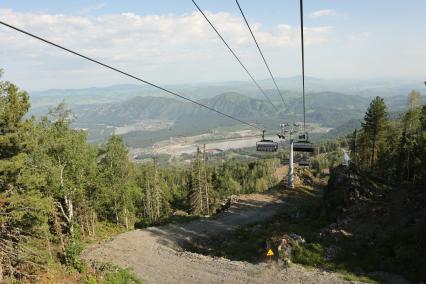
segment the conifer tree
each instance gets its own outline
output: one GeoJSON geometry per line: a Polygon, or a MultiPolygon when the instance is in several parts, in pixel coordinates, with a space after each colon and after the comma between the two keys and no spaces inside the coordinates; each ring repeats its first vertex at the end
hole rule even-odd
{"type": "Polygon", "coordinates": [[[205,191],[204,190],[205,206],[205,214],[209,216],[210,214],[210,204],[211,200],[210,195],[209,184],[207,174],[207,167],[206,162],[207,164],[206,150],[206,146],[204,143],[203,152],[203,171],[204,177],[203,175],[203,180],[205,191]]]}
{"type": "Polygon", "coordinates": [[[133,202],[134,203],[133,197],[136,193],[137,189],[133,183],[133,170],[132,165],[128,159],[128,152],[121,137],[112,134],[101,154],[100,171],[101,179],[103,183],[99,198],[99,202],[102,207],[103,215],[109,219],[114,218],[117,224],[121,223],[128,224],[128,220],[129,212],[134,210],[133,202]]]}
{"type": "Polygon", "coordinates": [[[152,203],[154,220],[156,221],[160,219],[161,215],[163,194],[161,189],[160,184],[157,166],[157,162],[155,158],[154,160],[153,165],[153,174],[152,193],[153,201],[152,203]]]}
{"type": "Polygon", "coordinates": [[[201,162],[200,152],[197,148],[197,153],[195,158],[192,163],[191,181],[190,196],[189,195],[191,209],[191,213],[195,215],[199,215],[205,213],[205,205],[203,201],[204,197],[203,193],[204,189],[202,177],[203,177],[202,160],[201,162]]]}
{"type": "Polygon", "coordinates": [[[169,204],[164,192],[165,190],[164,182],[159,170],[156,159],[154,159],[153,165],[148,167],[148,169],[146,170],[144,178],[145,182],[143,186],[144,197],[143,200],[143,209],[144,217],[149,224],[155,223],[161,219],[165,215],[169,214],[169,204]]]}
{"type": "Polygon", "coordinates": [[[153,199],[152,194],[152,187],[147,174],[145,177],[144,194],[143,204],[144,208],[143,213],[144,211],[144,217],[148,222],[149,223],[153,223],[154,221],[154,212],[152,204],[153,199]]]}
{"type": "MultiPolygon", "coordinates": [[[[15,84],[0,81],[0,282],[10,282],[4,280],[4,276],[22,276],[36,265],[44,265],[42,250],[46,251],[44,247],[45,243],[39,241],[48,237],[48,218],[53,212],[53,203],[51,199],[46,197],[38,190],[38,186],[45,183],[45,177],[32,167],[32,154],[36,146],[36,129],[33,119],[23,119],[30,106],[27,92],[20,90],[15,84]],[[16,269],[17,266],[25,267],[27,270],[16,269]]],[[[0,80],[2,74],[0,69],[0,80]]]]}
{"type": "Polygon", "coordinates": [[[421,101],[420,103],[421,96],[419,92],[413,91],[409,94],[408,103],[408,110],[404,115],[402,119],[402,133],[400,141],[399,154],[399,165],[398,169],[402,180],[412,180],[416,173],[414,172],[415,170],[416,159],[417,159],[416,155],[419,151],[419,137],[421,134],[421,101]]]}
{"type": "Polygon", "coordinates": [[[365,115],[364,120],[362,124],[363,133],[367,143],[366,145],[369,149],[370,155],[369,162],[370,168],[374,168],[375,157],[376,159],[377,153],[378,143],[380,142],[387,123],[387,113],[386,106],[382,97],[376,97],[371,103],[365,115]]]}
{"type": "Polygon", "coordinates": [[[30,106],[28,94],[13,84],[8,82],[0,82],[0,169],[0,193],[9,190],[14,191],[18,189],[17,186],[20,174],[20,169],[24,166],[27,154],[32,149],[28,149],[29,131],[32,125],[32,121],[23,119],[30,106]]]}

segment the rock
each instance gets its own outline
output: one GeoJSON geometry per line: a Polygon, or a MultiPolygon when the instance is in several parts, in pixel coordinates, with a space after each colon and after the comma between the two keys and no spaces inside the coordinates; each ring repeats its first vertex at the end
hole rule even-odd
{"type": "Polygon", "coordinates": [[[186,212],[181,210],[176,210],[173,212],[173,216],[188,216],[190,215],[186,212]]]}
{"type": "Polygon", "coordinates": [[[342,229],[341,228],[340,232],[343,236],[347,237],[352,236],[352,234],[342,229]]]}
{"type": "Polygon", "coordinates": [[[338,253],[341,250],[340,247],[335,246],[332,246],[328,247],[325,251],[325,258],[328,260],[330,260],[334,258],[338,253]]]}
{"type": "Polygon", "coordinates": [[[289,236],[291,238],[296,241],[301,243],[305,243],[305,239],[299,235],[298,235],[294,233],[290,233],[289,236]]]}

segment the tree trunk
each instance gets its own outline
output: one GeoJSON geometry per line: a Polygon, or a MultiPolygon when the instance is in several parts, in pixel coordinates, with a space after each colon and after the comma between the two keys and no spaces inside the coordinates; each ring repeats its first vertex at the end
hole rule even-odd
{"type": "Polygon", "coordinates": [[[73,218],[74,216],[73,203],[70,197],[69,199],[67,195],[64,196],[64,197],[66,208],[67,206],[67,218],[66,218],[68,223],[70,234],[72,235],[74,232],[73,218]]]}
{"type": "Polygon", "coordinates": [[[128,212],[127,208],[124,209],[125,220],[125,224],[127,231],[129,229],[128,220],[128,212]]]}
{"type": "Polygon", "coordinates": [[[407,181],[410,181],[410,151],[408,148],[407,153],[407,181]]]}
{"type": "Polygon", "coordinates": [[[374,158],[376,143],[376,133],[374,133],[373,144],[371,157],[370,164],[370,169],[372,169],[374,164],[374,158]]]}
{"type": "Polygon", "coordinates": [[[209,200],[208,185],[207,178],[206,161],[206,146],[205,143],[203,147],[204,152],[203,152],[204,170],[204,177],[205,187],[206,203],[207,215],[210,215],[209,200]]]}
{"type": "Polygon", "coordinates": [[[156,161],[156,159],[154,159],[154,190],[155,196],[156,216],[155,218],[156,220],[160,219],[161,213],[161,194],[160,189],[158,183],[157,174],[158,176],[156,161]]]}
{"type": "Polygon", "coordinates": [[[50,260],[54,259],[53,258],[51,247],[51,245],[48,234],[46,232],[45,238],[46,236],[46,244],[48,249],[49,255],[50,260]]]}
{"type": "Polygon", "coordinates": [[[116,219],[116,224],[119,224],[119,218],[117,206],[117,202],[114,197],[114,211],[116,219]]]}
{"type": "Polygon", "coordinates": [[[96,237],[96,214],[94,210],[92,210],[91,218],[91,222],[92,236],[95,237],[96,237]]]}
{"type": "MultiPolygon", "coordinates": [[[[202,185],[201,184],[201,163],[198,157],[197,158],[198,168],[197,166],[198,181],[199,196],[200,202],[200,210],[202,214],[204,214],[203,203],[202,185]]],[[[198,152],[199,154],[199,150],[198,148],[198,152]]]]}
{"type": "Polygon", "coordinates": [[[0,283],[3,283],[4,278],[3,277],[3,253],[4,252],[0,251],[0,283]]]}
{"type": "Polygon", "coordinates": [[[58,237],[60,241],[62,252],[66,257],[65,246],[61,229],[61,225],[56,214],[54,214],[53,219],[54,225],[53,223],[55,232],[58,237]]]}

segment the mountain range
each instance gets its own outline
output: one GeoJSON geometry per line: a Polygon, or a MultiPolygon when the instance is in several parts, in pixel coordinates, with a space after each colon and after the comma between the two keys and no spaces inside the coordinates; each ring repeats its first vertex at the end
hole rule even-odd
{"type": "MultiPolygon", "coordinates": [[[[97,140],[102,139],[113,133],[115,127],[129,126],[148,120],[154,120],[168,122],[172,122],[170,126],[155,130],[137,130],[125,132],[124,137],[131,141],[132,146],[137,146],[138,141],[164,139],[178,135],[193,135],[202,133],[218,127],[234,126],[239,123],[186,101],[163,97],[144,96],[146,97],[135,97],[120,103],[75,106],[73,110],[77,117],[75,126],[89,129],[91,140],[97,140]]],[[[257,124],[260,128],[271,129],[277,129],[280,123],[289,122],[299,122],[303,120],[302,109],[302,99],[298,97],[289,98],[283,103],[276,103],[278,113],[271,104],[266,101],[249,97],[234,92],[232,93],[224,93],[208,99],[198,100],[203,104],[242,120],[257,124]]],[[[360,120],[363,116],[370,102],[370,98],[331,92],[321,92],[308,95],[306,99],[306,114],[307,122],[315,125],[332,128],[338,128],[349,121],[360,120]]],[[[390,112],[397,112],[405,109],[407,98],[397,96],[385,98],[390,112]]]]}
{"type": "MultiPolygon", "coordinates": [[[[121,133],[131,146],[145,145],[174,136],[200,134],[219,127],[235,127],[238,123],[227,118],[148,86],[140,85],[116,85],[110,87],[30,92],[32,106],[30,114],[38,116],[46,114],[49,107],[64,101],[73,111],[77,118],[73,125],[78,128],[88,129],[90,141],[102,141],[113,133],[121,133]]],[[[372,98],[377,95],[383,96],[391,112],[402,112],[406,107],[408,93],[414,88],[420,89],[418,82],[413,80],[335,80],[307,77],[306,110],[307,123],[334,129],[328,135],[348,132],[352,126],[359,124],[372,98]]],[[[181,94],[217,110],[251,123],[255,123],[262,129],[277,129],[280,123],[302,121],[301,77],[277,78],[277,84],[284,89],[283,93],[284,103],[273,87],[273,83],[269,80],[259,81],[275,106],[271,105],[253,85],[247,82],[230,82],[207,84],[172,85],[167,87],[181,94]]]]}

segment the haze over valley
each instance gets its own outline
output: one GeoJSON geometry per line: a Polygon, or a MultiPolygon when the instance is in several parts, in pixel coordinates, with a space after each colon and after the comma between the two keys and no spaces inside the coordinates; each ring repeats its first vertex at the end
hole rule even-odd
{"type": "MultiPolygon", "coordinates": [[[[196,152],[196,147],[206,143],[208,147],[222,150],[245,147],[252,147],[260,136],[259,131],[250,131],[244,126],[187,102],[170,96],[148,86],[138,85],[118,85],[109,87],[82,89],[50,90],[39,92],[30,92],[32,107],[30,113],[39,116],[47,113],[49,108],[64,101],[72,110],[75,117],[73,124],[75,128],[86,129],[89,133],[89,141],[96,143],[104,142],[111,134],[123,135],[127,145],[133,149],[131,153],[156,154],[168,154],[172,155],[196,152]]],[[[307,83],[310,87],[306,97],[307,117],[313,140],[319,140],[333,136],[347,134],[355,127],[359,126],[365,110],[373,97],[377,95],[384,97],[390,111],[396,115],[406,109],[408,92],[421,86],[416,80],[333,80],[308,77],[307,83]]],[[[301,122],[302,98],[299,90],[300,76],[288,78],[278,78],[279,84],[286,87],[284,93],[284,104],[272,87],[271,80],[262,80],[268,95],[278,108],[278,112],[269,104],[253,85],[248,82],[229,82],[210,84],[175,85],[169,87],[175,90],[218,110],[251,122],[268,131],[270,135],[275,135],[279,130],[279,124],[286,122],[301,122]]]]}

